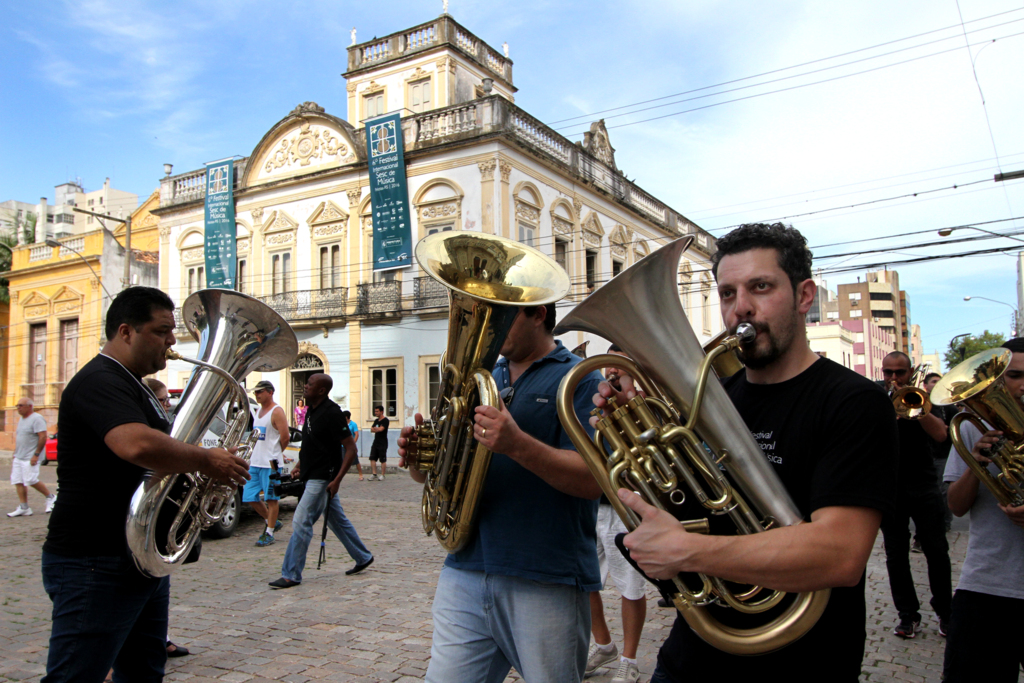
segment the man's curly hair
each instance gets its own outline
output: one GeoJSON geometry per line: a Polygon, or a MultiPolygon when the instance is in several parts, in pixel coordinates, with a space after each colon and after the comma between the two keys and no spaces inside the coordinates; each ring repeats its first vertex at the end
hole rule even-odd
{"type": "Polygon", "coordinates": [[[753,249],[768,248],[776,251],[780,268],[786,273],[795,292],[799,283],[811,278],[812,252],[808,249],[806,238],[797,230],[781,223],[767,224],[743,224],[718,240],[716,253],[712,257],[712,271],[717,280],[717,268],[724,257],[745,252],[753,249]]]}

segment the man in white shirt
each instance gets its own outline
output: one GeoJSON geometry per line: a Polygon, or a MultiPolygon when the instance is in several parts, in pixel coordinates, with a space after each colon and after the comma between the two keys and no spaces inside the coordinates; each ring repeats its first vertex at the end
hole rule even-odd
{"type": "Polygon", "coordinates": [[[273,399],[275,389],[272,383],[262,379],[254,388],[254,396],[260,407],[254,421],[254,428],[260,435],[252,452],[249,465],[250,479],[243,488],[242,500],[249,503],[252,507],[266,522],[265,530],[256,542],[256,546],[264,547],[274,543],[274,532],[282,527],[282,523],[277,519],[279,510],[278,497],[274,491],[273,482],[270,478],[272,471],[272,459],[282,463],[282,454],[288,443],[290,435],[284,410],[273,399]],[[261,502],[259,495],[262,491],[264,495],[261,502]]]}
{"type": "Polygon", "coordinates": [[[16,488],[20,503],[19,507],[8,514],[8,517],[29,516],[34,513],[28,504],[27,487],[31,486],[46,497],[45,513],[51,513],[56,498],[39,479],[40,458],[43,454],[47,438],[47,427],[45,419],[34,411],[34,401],[29,398],[20,398],[17,403],[17,411],[21,417],[16,430],[16,445],[12,462],[11,482],[16,488]]]}

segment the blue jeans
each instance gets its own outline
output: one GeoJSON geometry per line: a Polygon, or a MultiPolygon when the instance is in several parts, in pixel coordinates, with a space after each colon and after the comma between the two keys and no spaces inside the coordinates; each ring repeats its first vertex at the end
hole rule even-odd
{"type": "MultiPolygon", "coordinates": [[[[306,482],[304,491],[292,519],[293,532],[286,551],[282,568],[282,577],[292,581],[301,582],[303,569],[305,565],[307,550],[313,534],[313,526],[323,513],[326,502],[326,488],[329,481],[312,479],[306,482]]],[[[354,527],[345,515],[339,499],[336,495],[331,499],[327,517],[328,527],[342,543],[349,554],[357,564],[368,562],[373,556],[360,539],[354,527]]]]}
{"type": "Polygon", "coordinates": [[[167,657],[166,642],[168,624],[169,576],[158,579],[143,577],[128,557],[96,557],[70,558],[42,552],[42,576],[44,588],[53,602],[52,625],[46,673],[42,683],[74,682],[100,683],[113,666],[115,683],[162,681],[167,657]]]}
{"type": "Polygon", "coordinates": [[[426,683],[501,683],[513,665],[527,683],[557,682],[566,683],[582,681],[587,659],[591,624],[589,594],[571,585],[543,583],[527,579],[444,567],[439,578],[432,609],[434,628],[431,657],[425,679],[426,683]]]}

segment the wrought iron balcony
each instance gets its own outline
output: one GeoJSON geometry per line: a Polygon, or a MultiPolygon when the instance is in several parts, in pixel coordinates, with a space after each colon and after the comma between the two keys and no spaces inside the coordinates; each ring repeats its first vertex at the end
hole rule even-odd
{"type": "Polygon", "coordinates": [[[348,287],[337,287],[332,289],[304,290],[281,293],[259,298],[289,321],[336,319],[345,317],[348,287]]]}
{"type": "Polygon", "coordinates": [[[397,313],[401,311],[401,281],[396,280],[371,283],[358,284],[358,296],[356,310],[356,315],[367,315],[397,313]]]}
{"type": "Polygon", "coordinates": [[[415,279],[414,284],[414,305],[415,309],[442,307],[449,306],[448,289],[443,285],[431,277],[423,276],[415,279]]]}

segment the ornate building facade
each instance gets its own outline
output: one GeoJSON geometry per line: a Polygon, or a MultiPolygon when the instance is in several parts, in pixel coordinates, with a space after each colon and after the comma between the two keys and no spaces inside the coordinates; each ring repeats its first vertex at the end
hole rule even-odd
{"type": "MultiPolygon", "coordinates": [[[[722,328],[708,267],[714,239],[673,209],[649,195],[619,172],[604,123],[595,123],[583,143],[572,143],[513,104],[512,62],[444,14],[432,22],[348,48],[347,121],[311,102],[303,103],[269,129],[247,158],[236,160],[235,192],[239,289],[272,305],[291,322],[300,339],[300,356],[294,368],[247,379],[250,386],[263,377],[275,383],[278,403],[292,407],[308,374],[320,370],[334,377],[333,398],[349,408],[361,426],[372,422],[372,407],[379,404],[400,424],[410,423],[415,412],[427,413],[437,389],[437,364],[447,339],[447,291],[415,267],[381,273],[372,272],[372,224],[364,130],[353,122],[401,109],[413,239],[442,230],[478,231],[520,240],[550,255],[571,275],[573,293],[557,306],[560,316],[609,278],[674,238],[690,234],[696,238],[680,269],[681,296],[698,334],[705,341],[722,328]]],[[[203,284],[204,169],[164,178],[160,195],[160,286],[179,303],[203,284]]],[[[191,367],[173,363],[164,374],[171,388],[183,386],[191,367]]],[[[571,349],[588,337],[575,332],[562,341],[571,349]]],[[[607,342],[594,339],[590,353],[605,350],[607,342]]]]}

